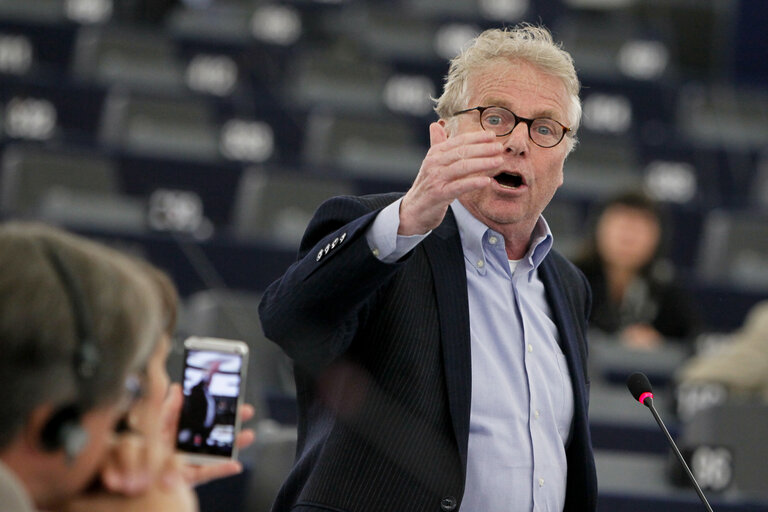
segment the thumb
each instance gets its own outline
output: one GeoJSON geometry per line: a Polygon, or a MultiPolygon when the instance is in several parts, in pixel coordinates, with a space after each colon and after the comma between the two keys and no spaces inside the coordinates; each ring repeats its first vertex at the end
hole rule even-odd
{"type": "Polygon", "coordinates": [[[430,143],[430,147],[435,145],[446,141],[448,137],[447,138],[447,133],[442,125],[438,122],[434,122],[429,125],[430,143]]]}
{"type": "Polygon", "coordinates": [[[161,418],[163,426],[163,437],[167,440],[171,440],[175,439],[176,431],[178,427],[179,417],[181,413],[183,398],[183,393],[180,384],[174,383],[169,387],[168,394],[164,403],[161,418]]]}

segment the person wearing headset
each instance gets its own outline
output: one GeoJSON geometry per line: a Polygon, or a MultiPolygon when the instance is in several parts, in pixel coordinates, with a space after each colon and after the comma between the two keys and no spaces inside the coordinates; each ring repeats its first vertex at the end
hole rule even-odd
{"type": "MultiPolygon", "coordinates": [[[[173,451],[172,433],[182,401],[179,386],[169,388],[164,366],[175,318],[175,291],[168,278],[155,268],[94,242],[39,224],[10,222],[0,226],[0,395],[5,410],[0,417],[0,496],[5,512],[27,512],[33,510],[102,510],[191,511],[198,510],[192,484],[240,471],[236,463],[200,468],[187,467],[173,451]]],[[[245,445],[253,439],[249,431],[239,441],[245,445]]]]}

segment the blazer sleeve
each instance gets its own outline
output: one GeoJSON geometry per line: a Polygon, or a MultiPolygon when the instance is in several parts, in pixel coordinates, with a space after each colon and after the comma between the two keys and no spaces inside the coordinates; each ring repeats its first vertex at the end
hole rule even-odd
{"type": "Polygon", "coordinates": [[[306,231],[301,243],[297,259],[284,274],[267,288],[258,307],[264,335],[278,344],[296,363],[309,370],[323,368],[344,353],[354,338],[359,323],[374,300],[376,295],[403,263],[386,264],[380,261],[372,254],[365,237],[365,231],[381,209],[400,196],[393,194],[367,198],[346,196],[334,198],[326,202],[317,210],[306,231]]]}

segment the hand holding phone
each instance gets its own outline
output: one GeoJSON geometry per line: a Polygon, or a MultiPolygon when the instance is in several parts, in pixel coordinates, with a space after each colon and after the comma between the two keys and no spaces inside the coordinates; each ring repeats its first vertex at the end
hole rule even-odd
{"type": "Polygon", "coordinates": [[[237,455],[236,437],[241,427],[239,411],[243,402],[248,354],[248,346],[240,341],[200,337],[190,337],[185,342],[184,366],[182,380],[184,398],[175,445],[193,464],[207,464],[220,462],[224,459],[235,459],[237,455]]]}

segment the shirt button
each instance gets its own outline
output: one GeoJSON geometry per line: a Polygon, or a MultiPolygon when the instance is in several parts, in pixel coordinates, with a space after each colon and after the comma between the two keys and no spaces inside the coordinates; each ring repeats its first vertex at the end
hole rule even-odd
{"type": "Polygon", "coordinates": [[[530,354],[533,350],[533,348],[532,344],[528,344],[527,349],[530,354]]]}
{"type": "Polygon", "coordinates": [[[489,239],[489,243],[493,245],[494,245],[498,242],[498,238],[495,236],[491,236],[489,239]]]}
{"type": "Polygon", "coordinates": [[[478,268],[482,268],[484,266],[484,262],[483,260],[479,260],[476,265],[477,265],[478,268]]]}
{"type": "Polygon", "coordinates": [[[379,249],[377,248],[373,248],[372,251],[373,255],[378,258],[380,253],[379,249]]]}
{"type": "Polygon", "coordinates": [[[542,487],[544,486],[544,480],[543,478],[539,478],[538,481],[539,486],[542,487]]]}
{"type": "Polygon", "coordinates": [[[442,511],[447,512],[451,512],[455,510],[457,506],[457,499],[451,496],[445,496],[441,501],[440,506],[442,511]]]}
{"type": "Polygon", "coordinates": [[[540,413],[539,410],[535,410],[534,413],[534,418],[537,419],[540,417],[540,413]]]}

